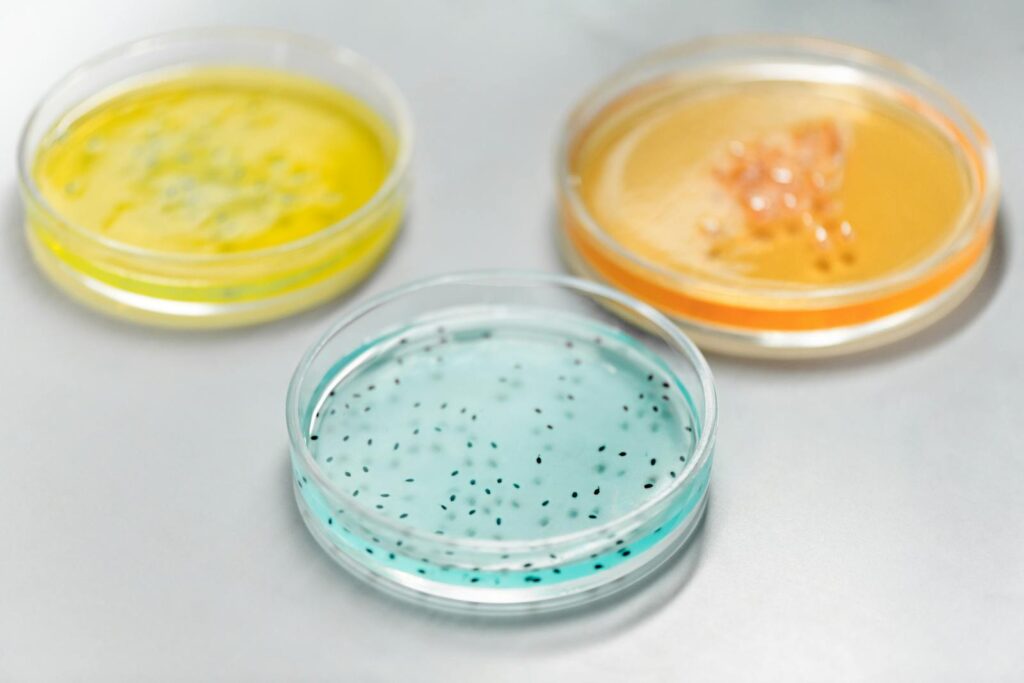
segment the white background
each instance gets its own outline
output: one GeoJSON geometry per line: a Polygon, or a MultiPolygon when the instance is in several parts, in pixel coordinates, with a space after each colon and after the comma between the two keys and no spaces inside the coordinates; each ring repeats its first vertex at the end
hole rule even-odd
{"type": "Polygon", "coordinates": [[[340,2],[176,0],[172,2],[0,0],[0,655],[0,680],[646,681],[783,680],[1024,680],[1024,445],[1021,420],[1024,336],[1022,244],[1014,226],[1024,201],[1024,8],[1018,3],[590,2],[340,2]],[[815,363],[753,362],[710,356],[720,388],[722,420],[708,516],[692,552],[654,584],[607,609],[542,622],[495,624],[420,611],[380,596],[335,567],[306,534],[291,498],[283,408],[286,383],[300,355],[347,303],[344,299],[295,318],[239,332],[193,333],[150,330],[106,319],[69,302],[35,271],[26,249],[14,171],[16,138],[30,108],[58,76],[95,52],[132,38],[169,28],[210,24],[276,26],[325,37],[358,50],[390,72],[410,100],[418,132],[413,213],[390,259],[353,297],[360,298],[422,275],[483,266],[560,270],[553,243],[553,146],[564,114],[585,88],[619,65],[653,48],[708,33],[760,30],[812,33],[865,45],[914,63],[940,78],[988,126],[1001,158],[1005,197],[995,259],[979,288],[953,316],[911,340],[869,355],[815,363]]]}

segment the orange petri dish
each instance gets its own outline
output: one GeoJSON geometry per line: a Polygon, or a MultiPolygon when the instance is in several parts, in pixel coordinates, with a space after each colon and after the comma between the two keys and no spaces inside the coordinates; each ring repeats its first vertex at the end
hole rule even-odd
{"type": "Polygon", "coordinates": [[[594,89],[571,114],[560,146],[558,168],[564,258],[573,271],[619,288],[663,310],[705,348],[744,355],[793,356],[843,353],[893,341],[940,318],[964,298],[985,271],[999,194],[997,162],[985,132],[959,102],[916,69],[861,49],[810,38],[748,36],[707,39],[662,51],[627,68],[594,89]]]}

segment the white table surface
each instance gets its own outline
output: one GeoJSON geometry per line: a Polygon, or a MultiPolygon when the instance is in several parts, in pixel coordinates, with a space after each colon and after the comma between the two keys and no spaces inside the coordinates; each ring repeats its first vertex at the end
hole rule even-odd
{"type": "Polygon", "coordinates": [[[1024,447],[1020,393],[1024,379],[1024,242],[1013,228],[1024,203],[1024,6],[1019,3],[609,2],[400,2],[0,0],[0,161],[0,657],[0,680],[457,681],[637,681],[800,680],[1024,681],[1024,447]],[[617,66],[653,48],[706,33],[756,30],[812,33],[858,43],[916,63],[948,84],[985,122],[1001,156],[1005,190],[997,254],[978,290],[948,319],[912,340],[869,354],[829,362],[777,363],[709,357],[718,379],[722,415],[709,512],[693,551],[651,585],[602,610],[530,623],[493,623],[424,612],[380,596],[333,565],[303,528],[291,496],[283,406],[286,383],[301,354],[347,303],[345,299],[292,319],[243,331],[197,333],[159,331],[108,320],[69,301],[37,273],[26,250],[14,172],[15,142],[30,108],[55,78],[101,48],[167,28],[212,24],[276,26],[319,35],[359,50],[390,72],[409,98],[419,133],[413,213],[392,255],[354,298],[381,291],[414,277],[471,267],[561,269],[552,244],[553,204],[552,150],[561,120],[582,90],[617,66]]]}

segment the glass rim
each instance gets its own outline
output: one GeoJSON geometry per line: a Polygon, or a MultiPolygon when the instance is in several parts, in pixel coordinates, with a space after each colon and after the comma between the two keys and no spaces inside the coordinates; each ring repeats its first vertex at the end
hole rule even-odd
{"type": "Polygon", "coordinates": [[[784,33],[739,33],[707,36],[661,48],[626,64],[588,89],[572,108],[562,124],[556,145],[555,168],[558,196],[587,234],[598,241],[602,247],[641,272],[654,275],[683,291],[699,291],[728,296],[753,291],[762,299],[781,303],[811,300],[868,298],[911,285],[968,249],[977,233],[994,221],[1000,194],[1000,179],[996,154],[987,133],[974,116],[956,97],[925,72],[915,66],[859,46],[824,38],[784,33]],[[586,119],[586,112],[609,95],[623,95],[651,79],[637,79],[647,68],[730,49],[789,50],[812,57],[833,59],[835,65],[877,69],[882,75],[897,76],[934,98],[958,117],[960,122],[975,138],[968,145],[979,163],[980,185],[973,193],[951,232],[959,236],[924,259],[896,272],[864,282],[830,287],[802,288],[759,286],[755,289],[708,282],[699,276],[683,273],[652,262],[621,245],[605,231],[591,213],[572,180],[570,149],[579,138],[577,126],[586,119]]]}
{"type": "MultiPolygon", "coordinates": [[[[223,263],[280,255],[325,241],[354,228],[368,215],[386,203],[402,186],[411,164],[414,132],[410,110],[399,88],[383,70],[355,51],[319,38],[279,29],[236,27],[200,27],[166,31],[129,41],[95,54],[67,72],[51,85],[33,108],[22,128],[17,146],[18,181],[24,195],[59,225],[85,241],[116,253],[156,261],[186,264],[223,263]],[[238,39],[273,45],[295,46],[322,57],[336,68],[347,69],[365,78],[385,100],[393,118],[397,150],[385,179],[369,199],[348,215],[312,233],[280,244],[223,254],[177,252],[148,248],[115,240],[83,227],[63,216],[46,198],[33,177],[29,137],[39,120],[44,108],[66,88],[90,76],[94,70],[107,64],[164,47],[211,39],[223,41],[224,46],[238,39]]],[[[118,84],[114,83],[90,94],[95,96],[118,84]]],[[[279,67],[282,72],[305,76],[301,72],[279,67]]],[[[174,66],[169,65],[149,71],[156,74],[174,66]]],[[[147,72],[120,80],[127,83],[147,72]]],[[[342,90],[336,86],[325,83],[330,88],[342,90]]]]}
{"type": "Polygon", "coordinates": [[[408,538],[415,538],[434,546],[491,552],[521,551],[592,541],[643,518],[645,513],[675,496],[684,495],[687,485],[695,480],[712,453],[717,433],[717,396],[711,369],[696,345],[667,317],[649,305],[601,284],[571,276],[533,271],[497,269],[459,272],[422,278],[369,298],[351,308],[338,320],[304,353],[289,383],[285,405],[288,436],[292,452],[299,456],[316,485],[330,496],[343,501],[360,519],[408,538]],[[607,522],[583,530],[537,539],[499,540],[441,536],[389,518],[366,506],[331,482],[313,457],[302,429],[304,410],[299,398],[302,385],[308,380],[311,366],[332,339],[355,321],[383,306],[412,295],[445,285],[470,285],[505,287],[528,286],[547,286],[581,295],[605,299],[628,310],[646,323],[655,327],[672,350],[692,366],[698,378],[702,394],[700,405],[704,412],[699,438],[685,467],[669,486],[641,505],[607,522]]]}

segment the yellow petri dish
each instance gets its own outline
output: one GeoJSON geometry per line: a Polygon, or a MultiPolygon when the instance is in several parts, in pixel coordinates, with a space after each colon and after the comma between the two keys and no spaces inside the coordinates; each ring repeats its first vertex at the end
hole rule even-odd
{"type": "Polygon", "coordinates": [[[253,323],[293,313],[337,295],[365,277],[385,254],[398,231],[406,202],[411,130],[406,106],[394,86],[380,72],[353,53],[300,38],[267,31],[211,30],[167,34],[125,46],[92,60],[56,85],[27,124],[19,155],[29,243],[40,268],[72,295],[105,311],[139,321],[178,326],[227,326],[253,323]]]}
{"type": "Polygon", "coordinates": [[[558,166],[566,259],[573,270],[616,286],[664,310],[706,348],[747,355],[819,355],[854,350],[890,341],[924,326],[955,306],[979,278],[987,259],[998,198],[996,159],[984,131],[957,101],[916,70],[863,50],[816,39],[753,36],[703,40],[661,52],[624,70],[594,90],[572,114],[563,139],[558,166]]]}

